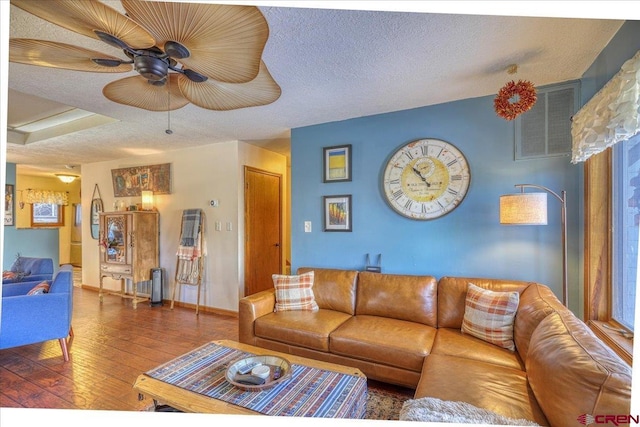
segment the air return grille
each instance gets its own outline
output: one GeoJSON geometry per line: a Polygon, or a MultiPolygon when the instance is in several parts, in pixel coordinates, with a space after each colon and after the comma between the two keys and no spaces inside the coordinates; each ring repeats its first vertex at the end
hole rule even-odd
{"type": "Polygon", "coordinates": [[[515,159],[517,160],[546,157],[571,155],[571,117],[578,110],[579,94],[579,81],[544,87],[537,89],[538,100],[532,109],[518,117],[515,121],[515,159]]]}

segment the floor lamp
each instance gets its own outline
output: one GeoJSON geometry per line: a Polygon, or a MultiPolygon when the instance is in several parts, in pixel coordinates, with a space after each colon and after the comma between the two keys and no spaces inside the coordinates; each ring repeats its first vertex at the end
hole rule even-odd
{"type": "Polygon", "coordinates": [[[563,280],[562,284],[563,298],[563,304],[568,308],[568,283],[567,260],[567,236],[566,213],[566,191],[563,190],[560,195],[543,186],[531,184],[516,184],[515,187],[520,188],[522,193],[504,195],[500,196],[500,224],[521,225],[547,225],[547,193],[551,194],[559,200],[561,204],[561,235],[563,258],[563,280]],[[546,191],[546,193],[537,192],[525,193],[524,188],[534,188],[546,191]]]}

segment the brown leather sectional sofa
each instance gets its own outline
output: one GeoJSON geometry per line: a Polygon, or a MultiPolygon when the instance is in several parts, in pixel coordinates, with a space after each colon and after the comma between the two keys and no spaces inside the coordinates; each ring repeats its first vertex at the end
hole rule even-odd
{"type": "Polygon", "coordinates": [[[512,418],[532,420],[541,425],[563,427],[580,424],[576,418],[584,415],[599,416],[630,415],[631,368],[591,332],[587,325],[561,304],[548,287],[537,283],[483,278],[443,277],[438,280],[431,276],[396,275],[333,269],[300,268],[298,274],[314,270],[314,295],[320,310],[274,312],[275,294],[273,290],[264,291],[241,299],[239,307],[239,338],[241,342],[290,354],[356,367],[372,379],[415,388],[415,398],[430,397],[453,401],[462,401],[512,418]],[[520,299],[514,325],[515,353],[461,332],[468,282],[495,291],[519,291],[520,299]]]}

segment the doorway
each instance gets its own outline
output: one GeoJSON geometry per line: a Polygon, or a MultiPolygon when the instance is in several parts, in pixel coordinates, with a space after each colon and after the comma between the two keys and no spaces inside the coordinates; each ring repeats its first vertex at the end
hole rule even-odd
{"type": "Polygon", "coordinates": [[[73,213],[73,220],[70,235],[70,263],[75,267],[82,267],[82,208],[80,203],[72,203],[73,213]]]}
{"type": "Polygon", "coordinates": [[[281,274],[282,270],[282,175],[250,167],[245,165],[245,270],[244,295],[250,295],[273,287],[272,274],[281,274]]]}

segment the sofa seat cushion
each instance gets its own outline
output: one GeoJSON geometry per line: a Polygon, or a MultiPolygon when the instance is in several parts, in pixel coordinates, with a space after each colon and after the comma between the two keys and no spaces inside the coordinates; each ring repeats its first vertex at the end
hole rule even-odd
{"type": "Polygon", "coordinates": [[[532,391],[528,385],[526,372],[513,368],[491,364],[477,360],[460,357],[437,354],[430,354],[424,361],[421,378],[416,389],[414,398],[433,397],[447,401],[461,401],[502,415],[510,418],[531,420],[541,425],[549,425],[544,414],[538,405],[532,391]]]}
{"type": "Polygon", "coordinates": [[[520,370],[524,370],[524,364],[517,353],[486,342],[480,339],[464,333],[457,329],[443,328],[439,328],[437,332],[434,344],[431,353],[445,355],[454,356],[472,359],[520,370]]]}
{"type": "Polygon", "coordinates": [[[255,322],[255,335],[259,337],[289,344],[326,352],[329,352],[329,334],[352,316],[347,314],[331,310],[320,309],[316,311],[294,311],[274,312],[258,318],[255,322]]]}
{"type": "Polygon", "coordinates": [[[420,372],[424,357],[430,353],[436,334],[436,329],[424,324],[395,319],[374,316],[358,315],[353,317],[330,334],[330,351],[335,354],[420,372]]]}

